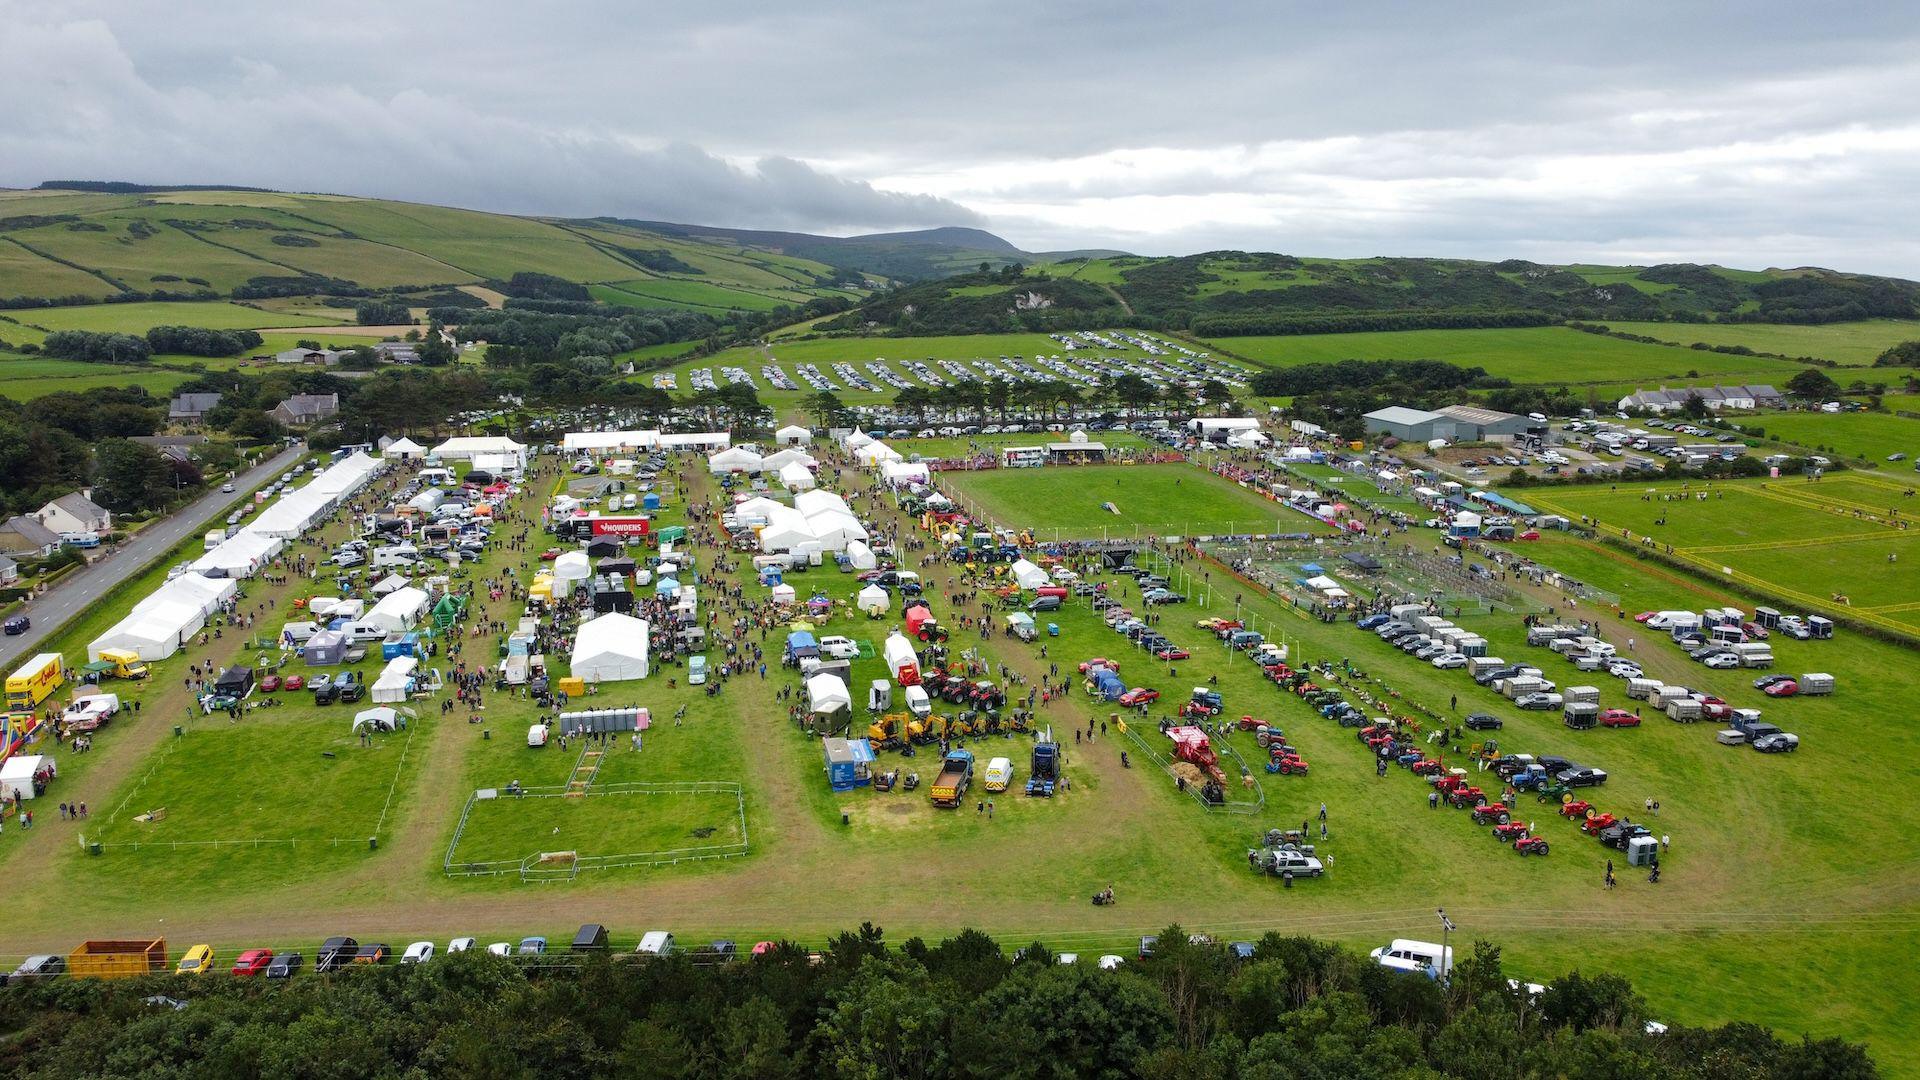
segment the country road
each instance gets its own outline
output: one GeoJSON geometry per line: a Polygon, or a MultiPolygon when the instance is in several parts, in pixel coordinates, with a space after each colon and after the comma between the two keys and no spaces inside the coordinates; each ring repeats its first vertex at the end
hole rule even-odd
{"type": "Polygon", "coordinates": [[[32,628],[23,635],[0,638],[0,672],[10,670],[18,659],[35,651],[39,645],[77,614],[99,600],[105,592],[127,575],[134,574],[187,537],[204,529],[235,500],[266,483],[289,467],[306,451],[303,445],[290,448],[233,479],[235,493],[223,493],[216,485],[203,496],[157,524],[151,525],[111,554],[67,577],[50,591],[27,604],[21,612],[32,619],[32,628]]]}

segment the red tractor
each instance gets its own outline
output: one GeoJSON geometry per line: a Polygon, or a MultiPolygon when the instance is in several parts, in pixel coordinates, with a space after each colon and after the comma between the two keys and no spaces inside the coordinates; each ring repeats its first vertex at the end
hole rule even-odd
{"type": "Polygon", "coordinates": [[[1617,823],[1618,819],[1612,813],[1596,813],[1588,816],[1581,823],[1581,830],[1589,836],[1598,836],[1601,832],[1617,823]]]}
{"type": "Polygon", "coordinates": [[[1548,843],[1544,838],[1535,836],[1524,836],[1512,843],[1514,851],[1522,856],[1531,855],[1546,856],[1550,849],[1548,843]]]}
{"type": "Polygon", "coordinates": [[[1446,798],[1449,805],[1455,808],[1485,806],[1489,801],[1487,795],[1478,787],[1463,783],[1447,792],[1446,798]]]}
{"type": "Polygon", "coordinates": [[[1430,785],[1444,797],[1448,796],[1457,788],[1468,786],[1465,779],[1450,773],[1444,773],[1433,777],[1429,781],[1430,785]]]}
{"type": "Polygon", "coordinates": [[[1494,826],[1491,833],[1497,841],[1511,843],[1525,838],[1528,834],[1527,824],[1522,822],[1513,822],[1494,826]]]}
{"type": "Polygon", "coordinates": [[[1503,803],[1486,803],[1473,807],[1471,815],[1475,824],[1484,825],[1488,824],[1503,825],[1510,823],[1511,819],[1511,811],[1503,803]]]}
{"type": "Polygon", "coordinates": [[[1417,775],[1428,776],[1434,776],[1440,773],[1444,768],[1443,762],[1436,758],[1426,757],[1411,764],[1408,769],[1417,775]]]}
{"type": "Polygon", "coordinates": [[[1217,783],[1224,784],[1227,778],[1219,766],[1217,754],[1212,750],[1209,739],[1200,728],[1191,726],[1179,726],[1168,729],[1167,735],[1173,740],[1173,753],[1175,758],[1197,766],[1209,775],[1217,783]]]}
{"type": "Polygon", "coordinates": [[[1581,800],[1574,800],[1562,804],[1559,810],[1561,816],[1569,818],[1582,818],[1594,809],[1589,802],[1581,800]]]}
{"type": "Polygon", "coordinates": [[[1243,715],[1238,721],[1238,729],[1242,731],[1255,731],[1264,726],[1264,721],[1261,721],[1250,715],[1243,715]]]}
{"type": "Polygon", "coordinates": [[[1270,749],[1270,762],[1281,775],[1307,774],[1309,770],[1308,763],[1296,752],[1284,746],[1275,746],[1270,749]]]}
{"type": "Polygon", "coordinates": [[[1373,724],[1360,728],[1356,734],[1361,741],[1368,742],[1379,736],[1390,736],[1393,732],[1392,726],[1385,724],[1373,724]]]}

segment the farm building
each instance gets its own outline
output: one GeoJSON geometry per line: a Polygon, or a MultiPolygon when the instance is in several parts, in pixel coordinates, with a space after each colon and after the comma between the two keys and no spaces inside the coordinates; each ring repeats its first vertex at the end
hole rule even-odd
{"type": "Polygon", "coordinates": [[[1452,439],[1454,430],[1453,420],[1439,413],[1396,406],[1389,406],[1364,415],[1365,430],[1369,434],[1383,434],[1397,438],[1404,442],[1426,442],[1436,438],[1452,439]]]}
{"type": "Polygon", "coordinates": [[[1457,441],[1502,442],[1527,434],[1536,424],[1527,417],[1469,405],[1447,405],[1435,411],[1453,422],[1453,438],[1457,441]]]}

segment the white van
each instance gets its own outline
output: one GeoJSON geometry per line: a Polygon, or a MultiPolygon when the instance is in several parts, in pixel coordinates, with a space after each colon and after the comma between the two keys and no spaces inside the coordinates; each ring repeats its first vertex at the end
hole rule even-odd
{"type": "Polygon", "coordinates": [[[903,698],[909,713],[916,718],[924,719],[931,714],[931,703],[929,695],[925,688],[919,685],[914,685],[903,688],[903,698]]]}
{"type": "Polygon", "coordinates": [[[1444,978],[1451,970],[1451,949],[1434,943],[1408,939],[1395,939],[1388,945],[1372,950],[1370,955],[1380,966],[1396,970],[1418,973],[1431,978],[1444,978]]]}
{"type": "Polygon", "coordinates": [[[282,636],[297,645],[304,644],[320,630],[317,623],[310,621],[304,622],[292,622],[284,624],[282,630],[282,636]]]}
{"type": "Polygon", "coordinates": [[[665,956],[675,952],[675,940],[670,932],[656,930],[645,933],[635,951],[639,954],[665,956]]]}
{"type": "Polygon", "coordinates": [[[359,644],[375,641],[384,641],[389,631],[381,624],[365,621],[355,621],[345,625],[340,629],[352,643],[359,644]]]}
{"type": "Polygon", "coordinates": [[[838,636],[830,636],[820,639],[818,644],[822,654],[830,658],[850,660],[859,657],[859,646],[849,638],[838,636]]]}

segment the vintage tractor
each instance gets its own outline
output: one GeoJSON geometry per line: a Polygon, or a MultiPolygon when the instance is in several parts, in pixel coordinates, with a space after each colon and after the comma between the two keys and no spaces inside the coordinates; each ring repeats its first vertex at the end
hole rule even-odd
{"type": "Polygon", "coordinates": [[[1296,752],[1284,746],[1273,746],[1270,751],[1268,770],[1283,775],[1306,775],[1309,770],[1308,763],[1296,752]]]}
{"type": "Polygon", "coordinates": [[[1490,824],[1503,825],[1511,822],[1511,811],[1502,803],[1483,803],[1472,808],[1471,815],[1474,823],[1482,825],[1490,824]]]}
{"type": "Polygon", "coordinates": [[[1513,847],[1514,851],[1522,856],[1533,855],[1546,856],[1550,848],[1545,838],[1534,836],[1524,836],[1514,842],[1513,847]]]}
{"type": "Polygon", "coordinates": [[[1595,811],[1591,803],[1583,800],[1570,800],[1562,804],[1559,809],[1560,816],[1571,818],[1582,818],[1595,811]]]}
{"type": "Polygon", "coordinates": [[[1173,742],[1173,756],[1177,759],[1194,765],[1211,777],[1215,784],[1225,784],[1226,777],[1219,765],[1217,754],[1212,750],[1209,739],[1200,728],[1191,726],[1179,726],[1168,729],[1167,734],[1173,742]]]}
{"type": "Polygon", "coordinates": [[[1408,766],[1409,770],[1417,775],[1434,777],[1444,771],[1445,765],[1440,759],[1422,756],[1419,760],[1408,766]]]}
{"type": "Polygon", "coordinates": [[[1581,831],[1588,835],[1597,837],[1606,829],[1616,824],[1618,820],[1612,813],[1594,813],[1590,812],[1580,824],[1581,831]]]}
{"type": "Polygon", "coordinates": [[[1565,784],[1556,781],[1543,785],[1537,793],[1537,797],[1540,802],[1555,802],[1561,800],[1572,792],[1572,788],[1565,784]]]}
{"type": "Polygon", "coordinates": [[[1510,843],[1520,840],[1528,835],[1527,823],[1519,822],[1496,824],[1492,830],[1492,835],[1497,841],[1510,843]]]}
{"type": "Polygon", "coordinates": [[[1446,800],[1450,806],[1456,808],[1475,807],[1487,805],[1489,799],[1483,790],[1476,786],[1463,783],[1446,792],[1446,800]]]}

